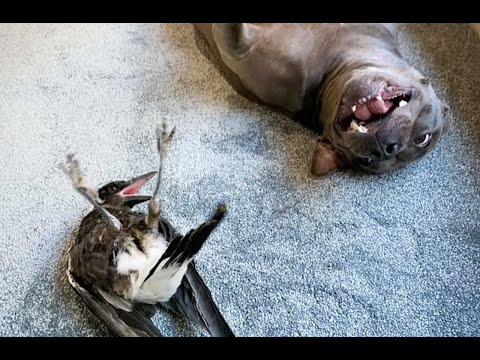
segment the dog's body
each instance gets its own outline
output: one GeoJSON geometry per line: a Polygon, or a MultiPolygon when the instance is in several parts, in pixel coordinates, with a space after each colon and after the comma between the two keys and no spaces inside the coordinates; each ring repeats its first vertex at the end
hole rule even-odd
{"type": "Polygon", "coordinates": [[[314,152],[312,163],[312,173],[320,176],[342,167],[352,167],[376,173],[384,173],[401,165],[418,159],[432,151],[441,136],[448,128],[448,123],[444,116],[449,107],[440,101],[426,79],[400,56],[395,38],[387,26],[380,24],[259,24],[237,23],[233,24],[195,24],[196,28],[201,32],[220,61],[227,77],[238,92],[252,100],[278,108],[322,134],[314,152]]]}

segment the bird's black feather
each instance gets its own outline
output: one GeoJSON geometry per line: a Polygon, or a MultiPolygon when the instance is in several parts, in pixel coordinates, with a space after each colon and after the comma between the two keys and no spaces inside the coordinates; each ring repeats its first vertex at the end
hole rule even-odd
{"type": "Polygon", "coordinates": [[[153,323],[150,318],[153,316],[152,309],[142,304],[136,304],[130,312],[116,307],[105,300],[93,287],[84,288],[69,271],[68,276],[70,284],[86,305],[90,312],[95,316],[104,322],[104,323],[115,336],[124,337],[162,337],[162,335],[157,327],[153,323]]]}

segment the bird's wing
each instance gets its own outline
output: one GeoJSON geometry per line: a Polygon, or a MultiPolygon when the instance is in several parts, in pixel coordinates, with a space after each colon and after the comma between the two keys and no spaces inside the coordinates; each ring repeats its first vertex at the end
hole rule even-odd
{"type": "Polygon", "coordinates": [[[191,262],[181,284],[178,288],[175,294],[168,302],[160,303],[163,307],[180,314],[206,329],[213,337],[231,337],[235,336],[233,332],[219,310],[213,299],[210,291],[197,271],[193,262],[191,262]]]}
{"type": "Polygon", "coordinates": [[[67,271],[68,279],[71,285],[78,294],[92,314],[104,322],[114,335],[121,337],[161,337],[162,335],[159,330],[153,323],[150,318],[155,312],[147,305],[134,305],[118,297],[115,300],[115,295],[107,296],[97,289],[93,288],[89,290],[79,284],[79,283],[71,272],[67,271]]]}
{"type": "MultiPolygon", "coordinates": [[[[175,294],[168,302],[162,303],[160,305],[179,314],[184,316],[195,323],[204,328],[213,336],[218,337],[231,337],[235,336],[233,332],[224,318],[213,299],[210,291],[195,267],[194,260],[189,265],[181,284],[178,288],[175,294]]],[[[168,241],[172,241],[178,234],[171,224],[165,219],[161,218],[159,222],[159,231],[163,233],[168,241]]]]}

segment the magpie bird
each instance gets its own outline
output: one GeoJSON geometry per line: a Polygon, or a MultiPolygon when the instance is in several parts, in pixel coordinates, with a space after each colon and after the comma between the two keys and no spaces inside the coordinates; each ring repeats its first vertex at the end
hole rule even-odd
{"type": "Polygon", "coordinates": [[[176,129],[168,133],[165,122],[157,129],[157,148],[160,158],[159,172],[151,172],[127,181],[114,181],[96,190],[89,186],[74,155],[68,154],[66,171],[76,190],[95,207],[82,221],[68,256],[68,266],[67,275],[70,283],[92,312],[103,321],[116,336],[163,336],[150,319],[156,311],[155,306],[159,305],[182,315],[206,329],[213,336],[235,336],[216,305],[208,288],[196,269],[193,260],[205,241],[226,215],[226,206],[220,203],[210,219],[184,235],[179,234],[166,218],[161,215],[159,191],[161,181],[162,161],[176,129]],[[152,196],[137,195],[142,186],[157,174],[157,183],[152,196]],[[147,214],[134,210],[133,206],[149,201],[147,214]]]}

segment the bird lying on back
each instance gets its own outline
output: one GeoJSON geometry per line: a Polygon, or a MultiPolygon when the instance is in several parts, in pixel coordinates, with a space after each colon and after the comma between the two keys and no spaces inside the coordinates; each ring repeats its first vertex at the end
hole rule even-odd
{"type": "Polygon", "coordinates": [[[88,186],[77,161],[73,155],[67,155],[67,172],[76,190],[95,207],[82,221],[73,245],[69,252],[67,275],[71,284],[93,313],[104,321],[115,334],[121,336],[161,336],[160,330],[149,320],[155,311],[151,305],[161,305],[183,315],[205,328],[214,336],[234,336],[214,302],[208,289],[196,270],[192,261],[208,237],[225,216],[226,207],[221,203],[211,218],[185,235],[179,235],[161,214],[159,191],[163,158],[175,131],[167,132],[165,123],[157,129],[157,146],[160,162],[156,186],[152,196],[142,196],[137,193],[158,172],[151,172],[127,181],[113,181],[96,190],[88,186]],[[147,214],[132,210],[135,205],[149,201],[147,214]]]}

